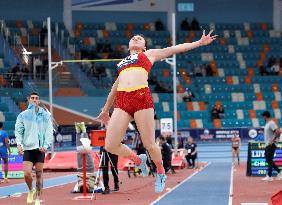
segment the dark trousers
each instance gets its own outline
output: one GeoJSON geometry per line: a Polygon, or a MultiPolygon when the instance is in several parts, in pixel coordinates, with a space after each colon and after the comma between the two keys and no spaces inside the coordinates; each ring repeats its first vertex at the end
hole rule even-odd
{"type": "Polygon", "coordinates": [[[197,157],[197,154],[193,155],[189,154],[188,153],[185,157],[189,165],[190,166],[196,167],[195,166],[195,161],[197,157]]]}
{"type": "Polygon", "coordinates": [[[273,168],[279,173],[280,171],[276,164],[273,162],[275,161],[273,161],[276,148],[276,145],[274,143],[271,145],[267,145],[265,149],[265,155],[266,161],[268,164],[268,176],[270,177],[272,176],[272,172],[273,168]]]}
{"type": "Polygon", "coordinates": [[[163,158],[163,165],[166,173],[167,172],[168,172],[170,169],[173,174],[175,172],[174,168],[171,163],[171,157],[167,159],[165,158],[163,158]]]}
{"type": "Polygon", "coordinates": [[[118,156],[114,154],[108,153],[110,152],[103,151],[103,159],[100,160],[103,160],[101,166],[102,164],[103,180],[105,188],[109,188],[109,172],[108,174],[109,168],[109,163],[110,163],[112,175],[113,175],[115,185],[119,183],[118,172],[117,166],[118,162],[118,156]],[[109,157],[110,158],[113,164],[113,167],[112,165],[109,161],[109,157]]]}

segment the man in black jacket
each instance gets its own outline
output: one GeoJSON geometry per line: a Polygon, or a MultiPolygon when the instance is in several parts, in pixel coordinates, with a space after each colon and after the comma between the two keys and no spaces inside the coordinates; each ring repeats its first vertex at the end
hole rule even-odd
{"type": "Polygon", "coordinates": [[[197,146],[196,143],[193,142],[193,138],[192,137],[188,137],[188,142],[185,146],[185,147],[187,154],[185,157],[187,161],[189,167],[187,168],[194,168],[195,166],[195,161],[197,157],[197,148],[196,150],[197,146]],[[191,159],[192,161],[192,162],[190,161],[191,159]]]}
{"type": "Polygon", "coordinates": [[[159,139],[162,155],[163,164],[166,174],[170,169],[172,173],[175,173],[175,171],[172,165],[171,166],[172,155],[172,151],[170,146],[166,141],[166,140],[162,135],[159,139]]]}
{"type": "Polygon", "coordinates": [[[105,189],[102,194],[110,194],[111,192],[110,188],[109,187],[109,164],[110,162],[111,170],[114,180],[114,187],[113,191],[118,191],[119,189],[118,167],[117,169],[118,162],[118,156],[109,152],[107,152],[102,146],[100,152],[104,154],[100,155],[103,156],[102,161],[102,165],[103,181],[105,189]]]}

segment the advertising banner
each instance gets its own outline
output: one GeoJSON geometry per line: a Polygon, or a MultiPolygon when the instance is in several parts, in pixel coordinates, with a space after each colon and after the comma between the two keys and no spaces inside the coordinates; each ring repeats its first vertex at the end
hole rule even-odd
{"type": "MultiPolygon", "coordinates": [[[[23,164],[23,159],[22,155],[18,155],[17,150],[17,148],[13,146],[12,148],[11,146],[11,152],[12,152],[8,159],[8,170],[9,170],[8,174],[8,178],[23,178],[24,176],[22,169],[23,170],[22,162],[23,164]]],[[[4,164],[3,160],[1,160],[0,169],[0,178],[3,178],[4,176],[4,164]]]]}
{"type": "MultiPolygon", "coordinates": [[[[241,139],[247,141],[251,140],[256,141],[263,141],[264,139],[263,132],[263,128],[233,128],[217,129],[211,128],[213,129],[184,129],[178,130],[178,137],[179,145],[181,145],[183,140],[190,136],[194,138],[194,140],[199,141],[229,141],[235,134],[239,134],[241,139]]],[[[55,147],[76,146],[76,133],[68,131],[69,132],[61,132],[55,136],[55,147]]],[[[171,118],[165,118],[161,120],[161,129],[155,131],[155,136],[157,137],[161,135],[170,135],[173,137],[172,132],[173,134],[173,122],[171,118]]],[[[124,143],[132,144],[132,140],[135,136],[135,132],[131,130],[127,132],[124,139],[124,143]]]]}
{"type": "Polygon", "coordinates": [[[257,128],[227,128],[217,129],[211,128],[213,129],[183,129],[178,131],[178,136],[186,138],[190,136],[197,140],[228,140],[232,138],[235,134],[239,134],[240,138],[248,140],[262,141],[264,140],[263,133],[263,129],[257,128]]]}

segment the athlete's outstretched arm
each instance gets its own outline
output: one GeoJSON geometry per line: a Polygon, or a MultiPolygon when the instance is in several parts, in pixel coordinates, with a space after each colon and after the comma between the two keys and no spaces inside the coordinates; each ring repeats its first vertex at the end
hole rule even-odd
{"type": "Polygon", "coordinates": [[[107,124],[109,120],[109,111],[113,104],[116,96],[117,88],[119,82],[119,78],[117,78],[111,89],[111,90],[107,98],[107,100],[104,106],[101,111],[101,112],[97,118],[97,119],[101,121],[105,124],[107,124]]]}
{"type": "Polygon", "coordinates": [[[162,59],[166,58],[175,54],[186,52],[193,49],[197,48],[201,46],[208,45],[214,41],[216,39],[217,35],[211,35],[213,31],[211,30],[206,36],[204,30],[200,40],[190,43],[186,43],[180,44],[173,46],[161,49],[151,49],[146,51],[145,53],[146,55],[152,63],[153,63],[162,59]]]}

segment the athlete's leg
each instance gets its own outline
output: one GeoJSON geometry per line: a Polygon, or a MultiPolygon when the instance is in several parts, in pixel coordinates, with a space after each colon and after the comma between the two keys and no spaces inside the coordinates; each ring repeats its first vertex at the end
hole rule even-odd
{"type": "Polygon", "coordinates": [[[24,178],[29,190],[27,198],[27,203],[29,204],[33,202],[33,197],[35,192],[32,187],[32,171],[33,163],[29,161],[23,161],[23,166],[24,178]]]}
{"type": "Polygon", "coordinates": [[[155,139],[155,130],[154,113],[154,109],[152,108],[148,108],[150,109],[146,109],[138,111],[134,114],[134,118],[141,136],[141,138],[145,148],[147,149],[153,161],[156,162],[162,161],[162,158],[160,149],[158,145],[156,144],[155,139]]]}
{"type": "Polygon", "coordinates": [[[148,151],[157,168],[157,172],[155,186],[155,192],[161,192],[164,190],[166,178],[165,171],[162,162],[162,157],[160,149],[158,145],[156,144],[155,139],[154,109],[153,108],[149,108],[149,109],[140,110],[138,111],[134,114],[134,118],[141,136],[142,141],[145,147],[148,151]]]}
{"type": "Polygon", "coordinates": [[[238,166],[240,163],[240,148],[238,147],[237,151],[236,149],[236,154],[238,162],[238,166]]]}
{"type": "Polygon", "coordinates": [[[32,171],[33,163],[29,161],[25,161],[23,162],[23,166],[24,178],[26,183],[30,191],[32,190],[32,171]]]}
{"type": "Polygon", "coordinates": [[[108,152],[125,157],[126,157],[130,156],[131,152],[131,151],[126,145],[122,144],[121,143],[122,140],[128,127],[128,125],[131,119],[131,116],[120,108],[115,108],[110,119],[109,124],[107,128],[106,135],[105,144],[105,148],[108,152]]]}
{"type": "Polygon", "coordinates": [[[196,154],[191,156],[192,158],[192,167],[195,168],[195,166],[196,154]]]}
{"type": "Polygon", "coordinates": [[[4,175],[5,177],[4,182],[8,182],[7,178],[8,180],[8,158],[3,158],[4,164],[4,175]]]}
{"type": "Polygon", "coordinates": [[[271,149],[271,145],[267,145],[265,148],[265,158],[268,165],[268,174],[266,174],[270,177],[272,177],[273,161],[273,157],[271,149]]]}
{"type": "Polygon", "coordinates": [[[36,180],[36,199],[39,200],[40,200],[41,196],[42,196],[43,184],[43,171],[44,163],[38,162],[35,164],[36,180]]]}
{"type": "Polygon", "coordinates": [[[235,151],[236,152],[234,148],[232,146],[232,162],[234,166],[235,164],[235,153],[236,155],[235,151]]]}

